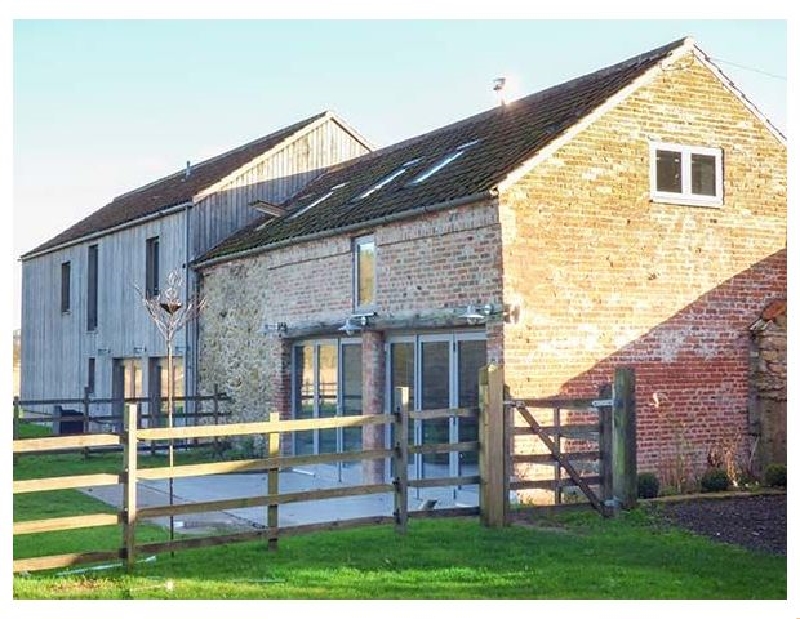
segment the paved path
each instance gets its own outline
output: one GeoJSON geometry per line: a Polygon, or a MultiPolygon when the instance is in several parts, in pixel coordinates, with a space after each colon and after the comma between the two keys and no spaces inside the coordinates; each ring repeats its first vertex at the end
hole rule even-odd
{"type": "MultiPolygon", "coordinates": [[[[339,498],[292,503],[279,506],[279,526],[286,526],[343,520],[369,516],[390,516],[394,509],[394,493],[339,498]]],[[[248,497],[266,494],[267,482],[266,473],[257,473],[178,478],[174,479],[173,498],[175,504],[199,502],[248,497]]],[[[254,507],[215,512],[207,512],[175,517],[175,529],[184,533],[206,534],[224,530],[244,530],[264,527],[267,507],[254,507]]],[[[342,487],[360,484],[360,469],[343,472],[341,482],[335,467],[318,467],[300,471],[281,471],[279,478],[279,492],[284,493],[342,487]]],[[[412,491],[409,501],[409,510],[420,509],[426,499],[437,499],[436,508],[463,506],[470,507],[478,505],[477,486],[470,486],[454,494],[454,488],[435,488],[412,491]]],[[[137,483],[137,502],[140,507],[169,505],[169,480],[148,480],[137,483]]],[[[84,492],[117,508],[122,509],[123,486],[103,486],[84,489],[84,492]]],[[[169,517],[151,519],[158,525],[169,527],[169,517]]]]}

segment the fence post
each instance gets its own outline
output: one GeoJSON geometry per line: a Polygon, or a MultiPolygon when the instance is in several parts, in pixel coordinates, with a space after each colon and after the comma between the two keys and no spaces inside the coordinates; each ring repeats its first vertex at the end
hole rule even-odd
{"type": "MultiPolygon", "coordinates": [[[[598,406],[600,425],[600,461],[605,515],[610,515],[614,512],[615,506],[613,484],[613,406],[608,406],[598,406]]],[[[613,399],[612,385],[608,383],[600,387],[598,394],[600,399],[613,399]]]]}
{"type": "MultiPolygon", "coordinates": [[[[278,544],[278,528],[279,524],[278,515],[278,504],[268,505],[267,512],[267,528],[275,534],[268,537],[267,550],[277,550],[278,544]]],[[[267,434],[267,455],[270,460],[278,459],[280,456],[280,432],[274,431],[267,434]]],[[[267,494],[276,496],[279,492],[279,468],[276,466],[270,466],[267,475],[267,494]]],[[[269,414],[269,422],[277,424],[280,420],[280,413],[274,412],[269,414]]],[[[215,406],[217,389],[215,384],[215,406]]]]}
{"type": "Polygon", "coordinates": [[[395,487],[395,512],[396,532],[403,534],[407,531],[408,507],[408,446],[409,442],[408,435],[409,411],[409,387],[396,387],[395,392],[395,400],[398,404],[397,409],[394,413],[394,434],[395,438],[394,457],[395,478],[393,483],[395,487]]]}
{"type": "Polygon", "coordinates": [[[629,509],[635,507],[637,495],[636,448],[635,382],[635,375],[632,368],[616,368],[614,375],[613,398],[613,436],[612,447],[613,469],[613,489],[614,495],[619,501],[622,508],[629,509]]]}
{"type": "MultiPolygon", "coordinates": [[[[89,433],[89,387],[85,385],[84,389],[83,400],[83,433],[85,434],[89,433]]],[[[84,459],[88,459],[89,455],[89,448],[85,447],[83,450],[84,459]]]]}
{"type": "Polygon", "coordinates": [[[490,527],[504,526],[506,522],[505,510],[508,497],[503,495],[506,487],[505,476],[505,426],[503,396],[504,386],[502,368],[494,363],[480,369],[479,380],[480,411],[479,428],[480,511],[481,524],[490,527]]]}
{"type": "MultiPolygon", "coordinates": [[[[216,382],[213,386],[213,422],[216,428],[220,422],[218,418],[219,412],[218,400],[219,396],[218,385],[216,382]]],[[[215,457],[221,457],[219,438],[214,435],[213,442],[213,452],[215,457]]]]}
{"type": "MultiPolygon", "coordinates": [[[[561,423],[561,409],[556,406],[553,410],[553,425],[555,430],[553,440],[555,447],[555,454],[561,455],[562,432],[561,423]]],[[[557,458],[554,463],[554,479],[556,483],[554,495],[554,504],[559,506],[562,502],[561,467],[560,461],[557,458]]]]}
{"type": "Polygon", "coordinates": [[[505,456],[504,461],[503,484],[504,526],[511,525],[511,513],[510,509],[511,493],[511,483],[514,472],[513,458],[515,447],[514,430],[516,409],[503,405],[504,437],[504,443],[503,447],[505,456]]]}
{"type": "Polygon", "coordinates": [[[129,572],[133,569],[135,562],[135,527],[137,510],[136,499],[137,472],[138,462],[137,436],[138,418],[136,404],[130,404],[127,408],[125,416],[125,426],[123,434],[124,446],[124,488],[123,519],[124,551],[126,563],[126,567],[129,572]]]}
{"type": "MultiPolygon", "coordinates": [[[[20,401],[18,396],[14,396],[13,401],[14,410],[13,415],[13,440],[15,441],[19,439],[20,407],[19,402],[20,401]]],[[[14,453],[13,460],[13,465],[16,465],[18,461],[18,456],[14,453]]]]}

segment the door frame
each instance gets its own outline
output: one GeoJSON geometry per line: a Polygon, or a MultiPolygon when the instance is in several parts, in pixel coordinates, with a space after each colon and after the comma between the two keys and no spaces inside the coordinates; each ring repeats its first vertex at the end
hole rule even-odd
{"type": "MultiPolygon", "coordinates": [[[[312,372],[314,383],[313,408],[312,419],[319,419],[320,405],[320,389],[319,346],[336,346],[337,370],[336,368],[337,383],[336,410],[335,417],[343,417],[344,405],[344,393],[343,389],[344,377],[344,354],[343,347],[347,345],[362,345],[361,337],[324,337],[299,340],[292,344],[291,365],[292,369],[291,378],[291,408],[292,418],[296,419],[297,408],[298,380],[297,349],[307,347],[311,347],[313,351],[312,360],[312,372]]],[[[320,454],[320,429],[310,430],[313,434],[313,454],[320,454]]],[[[341,453],[344,447],[343,434],[343,428],[336,428],[336,453],[341,453]]],[[[335,467],[337,471],[337,477],[341,482],[342,474],[342,463],[338,462],[327,466],[335,467]]],[[[296,456],[296,443],[294,435],[291,442],[291,453],[296,456]]],[[[362,362],[362,396],[363,394],[363,360],[362,362]]]]}
{"type": "MultiPolygon", "coordinates": [[[[393,336],[387,336],[385,350],[385,413],[391,414],[392,392],[391,376],[392,370],[391,346],[397,343],[414,344],[413,356],[414,360],[413,394],[414,410],[421,410],[422,378],[422,344],[432,342],[449,342],[448,362],[449,400],[448,408],[458,408],[459,341],[487,341],[485,330],[451,330],[449,331],[429,331],[414,333],[406,333],[393,336]]],[[[411,459],[409,473],[413,472],[412,478],[421,479],[423,471],[421,454],[414,454],[411,459]]],[[[420,445],[422,437],[422,420],[415,420],[409,438],[412,445],[420,445]]],[[[449,418],[449,443],[458,443],[459,426],[457,418],[449,418]]],[[[449,476],[453,477],[458,476],[458,452],[449,452],[449,476]]],[[[387,465],[387,482],[391,476],[390,469],[387,465]]],[[[390,449],[391,443],[387,435],[386,447],[390,449]]]]}

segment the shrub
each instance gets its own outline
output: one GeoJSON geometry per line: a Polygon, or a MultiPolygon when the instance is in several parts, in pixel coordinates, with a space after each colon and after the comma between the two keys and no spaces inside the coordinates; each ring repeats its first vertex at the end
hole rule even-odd
{"type": "Polygon", "coordinates": [[[765,485],[771,487],[786,487],[787,483],[786,481],[787,477],[787,469],[786,465],[772,464],[767,467],[765,474],[765,485]]]}
{"type": "Polygon", "coordinates": [[[709,468],[703,475],[701,479],[701,488],[703,492],[718,492],[727,490],[731,486],[731,481],[726,471],[720,468],[709,468]]]}
{"type": "Polygon", "coordinates": [[[646,472],[637,475],[638,497],[644,499],[657,498],[659,491],[659,479],[652,473],[646,472]]]}

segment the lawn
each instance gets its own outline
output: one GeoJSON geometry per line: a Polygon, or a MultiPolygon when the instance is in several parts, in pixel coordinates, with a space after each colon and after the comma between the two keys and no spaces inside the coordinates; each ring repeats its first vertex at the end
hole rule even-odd
{"type": "MultiPolygon", "coordinates": [[[[716,542],[668,526],[650,512],[636,510],[614,519],[603,519],[590,510],[565,513],[542,520],[536,525],[489,529],[480,526],[476,518],[411,520],[406,535],[398,535],[391,526],[376,526],[282,538],[277,552],[268,552],[262,541],[161,554],[138,565],[130,576],[120,568],[62,576],[55,571],[13,576],[14,597],[20,599],[134,598],[177,599],[732,599],[787,599],[786,558],[759,553],[716,542]]],[[[100,528],[15,537],[14,557],[116,548],[121,538],[120,527],[100,528]]],[[[110,511],[107,506],[74,490],[15,496],[14,521],[80,513],[110,511]]],[[[55,466],[65,468],[65,456],[27,456],[21,474],[51,475],[55,466]]],[[[166,538],[162,528],[137,526],[137,538],[144,542],[166,538]]]]}

